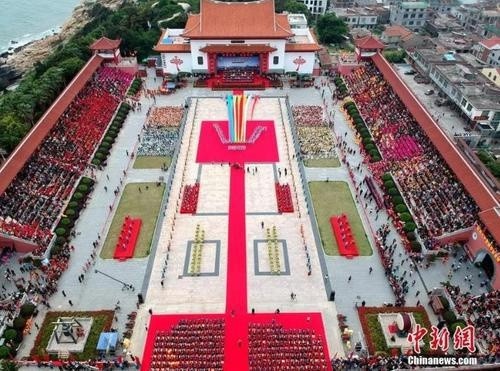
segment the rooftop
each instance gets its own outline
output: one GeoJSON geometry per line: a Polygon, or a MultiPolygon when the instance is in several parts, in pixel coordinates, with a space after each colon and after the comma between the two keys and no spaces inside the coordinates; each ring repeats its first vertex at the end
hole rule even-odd
{"type": "Polygon", "coordinates": [[[256,39],[269,38],[280,39],[287,38],[293,35],[288,19],[286,14],[275,14],[274,0],[262,0],[250,2],[224,2],[212,0],[201,0],[200,7],[200,14],[189,14],[187,22],[182,36],[192,39],[211,39],[249,38],[256,39]]]}
{"type": "Polygon", "coordinates": [[[476,84],[478,80],[474,77],[478,74],[466,65],[455,63],[457,64],[436,65],[435,68],[439,71],[451,82],[455,84],[476,84]]]}
{"type": "Polygon", "coordinates": [[[393,26],[389,26],[383,31],[382,35],[386,37],[398,37],[396,36],[404,37],[409,35],[413,33],[412,31],[403,26],[399,25],[391,25],[393,26]]]}
{"type": "Polygon", "coordinates": [[[491,38],[483,40],[479,43],[481,44],[487,48],[487,49],[494,50],[500,49],[500,37],[496,36],[491,38]]]}
{"type": "Polygon", "coordinates": [[[106,37],[101,37],[101,38],[97,40],[93,43],[90,45],[90,49],[93,50],[110,50],[115,49],[119,47],[121,43],[121,39],[115,40],[110,39],[106,37]]]}
{"type": "Polygon", "coordinates": [[[429,4],[426,2],[402,2],[401,5],[402,8],[407,9],[424,9],[429,7],[429,4]]]}

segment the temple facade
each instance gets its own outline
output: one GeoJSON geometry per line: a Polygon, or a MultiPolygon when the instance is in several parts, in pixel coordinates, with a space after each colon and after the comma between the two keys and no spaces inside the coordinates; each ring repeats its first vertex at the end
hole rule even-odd
{"type": "Polygon", "coordinates": [[[303,15],[275,14],[274,0],[262,0],[251,2],[225,2],[210,0],[200,0],[200,14],[189,14],[185,29],[168,29],[164,30],[154,50],[161,53],[161,66],[164,73],[176,75],[180,72],[214,74],[235,72],[254,73],[260,74],[294,72],[301,74],[312,74],[315,62],[315,54],[320,48],[304,17],[304,22],[297,22],[297,18],[303,15]]]}

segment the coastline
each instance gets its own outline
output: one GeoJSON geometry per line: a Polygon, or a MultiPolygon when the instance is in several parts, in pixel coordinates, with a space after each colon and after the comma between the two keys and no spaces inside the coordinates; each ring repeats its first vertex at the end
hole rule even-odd
{"type": "Polygon", "coordinates": [[[125,1],[123,0],[100,0],[96,1],[82,0],[82,2],[74,8],[69,18],[60,28],[59,32],[28,43],[22,46],[12,54],[5,58],[0,58],[0,81],[4,74],[11,85],[18,79],[26,72],[33,67],[34,64],[44,59],[51,53],[53,49],[72,36],[82,27],[90,21],[89,11],[96,2],[108,8],[115,9],[125,1]]]}

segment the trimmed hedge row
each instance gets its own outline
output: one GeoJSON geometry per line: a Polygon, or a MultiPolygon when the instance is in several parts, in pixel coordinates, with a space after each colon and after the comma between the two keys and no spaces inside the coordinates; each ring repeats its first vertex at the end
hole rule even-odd
{"type": "Polygon", "coordinates": [[[106,161],[109,155],[113,145],[118,135],[131,108],[127,103],[122,103],[113,121],[109,127],[97,150],[91,163],[97,166],[106,166],[106,161]]]}
{"type": "Polygon", "coordinates": [[[23,333],[27,320],[34,314],[36,308],[34,304],[29,302],[21,305],[19,316],[14,319],[12,326],[7,327],[3,334],[4,344],[0,348],[0,359],[4,359],[16,356],[17,351],[16,350],[19,346],[23,339],[24,334],[23,333]]]}
{"type": "Polygon", "coordinates": [[[353,120],[355,127],[359,134],[360,134],[365,151],[369,154],[371,162],[377,162],[381,160],[381,156],[375,143],[367,127],[356,106],[353,102],[348,102],[344,104],[344,108],[353,120]]]}
{"type": "Polygon", "coordinates": [[[416,234],[415,235],[416,226],[415,222],[409,212],[409,209],[399,191],[396,186],[396,183],[390,173],[384,173],[381,178],[386,192],[390,195],[394,210],[398,213],[400,219],[404,224],[403,230],[406,234],[406,236],[410,243],[411,250],[414,252],[421,252],[422,248],[421,244],[417,241],[416,234]]]}
{"type": "Polygon", "coordinates": [[[66,208],[63,213],[63,216],[59,222],[55,230],[56,240],[50,251],[50,256],[52,257],[60,252],[65,243],[67,242],[75,223],[79,216],[81,211],[84,207],[85,202],[92,191],[95,183],[93,179],[86,177],[82,177],[75,190],[66,208]]]}
{"type": "Polygon", "coordinates": [[[142,85],[142,81],[140,78],[136,78],[132,83],[127,93],[128,96],[133,96],[137,94],[137,93],[140,89],[142,85]]]}
{"type": "Polygon", "coordinates": [[[338,77],[334,77],[334,82],[337,88],[337,96],[341,99],[345,98],[348,94],[348,90],[342,78],[338,77]]]}

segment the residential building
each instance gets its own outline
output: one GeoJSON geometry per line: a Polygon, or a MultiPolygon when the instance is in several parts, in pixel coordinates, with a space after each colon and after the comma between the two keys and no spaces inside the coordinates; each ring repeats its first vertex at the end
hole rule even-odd
{"type": "Polygon", "coordinates": [[[477,59],[493,67],[500,66],[500,37],[491,37],[493,38],[483,40],[478,43],[473,49],[473,53],[477,59]]]}
{"type": "Polygon", "coordinates": [[[325,13],[327,9],[328,1],[326,0],[299,0],[299,2],[301,2],[306,5],[310,12],[314,15],[321,15],[325,13]]]}
{"type": "Polygon", "coordinates": [[[394,25],[386,27],[381,36],[381,40],[387,47],[392,48],[399,46],[402,40],[413,34],[413,32],[407,28],[403,26],[399,25],[394,25]]]}
{"type": "Polygon", "coordinates": [[[425,23],[428,18],[428,13],[429,5],[427,2],[419,1],[414,2],[400,2],[392,6],[391,7],[391,11],[390,20],[391,24],[398,24],[403,26],[413,31],[418,31],[424,27],[425,23]]]}
{"type": "Polygon", "coordinates": [[[444,53],[434,49],[418,49],[408,54],[413,63],[415,68],[423,75],[429,78],[439,90],[441,95],[446,96],[453,106],[471,126],[479,129],[483,141],[488,141],[494,138],[500,138],[500,90],[496,84],[488,79],[483,73],[459,54],[455,53],[444,53]]]}
{"type": "Polygon", "coordinates": [[[366,8],[334,8],[333,11],[337,17],[345,21],[350,28],[362,28],[371,29],[375,27],[378,23],[378,14],[370,9],[366,8]]]}
{"type": "Polygon", "coordinates": [[[493,0],[474,4],[462,5],[451,10],[451,12],[466,30],[477,34],[484,37],[489,37],[493,34],[495,35],[498,31],[500,27],[500,11],[498,7],[498,1],[493,0]]]}
{"type": "Polygon", "coordinates": [[[500,88],[500,68],[483,68],[481,71],[481,73],[496,85],[496,86],[500,88]]]}

